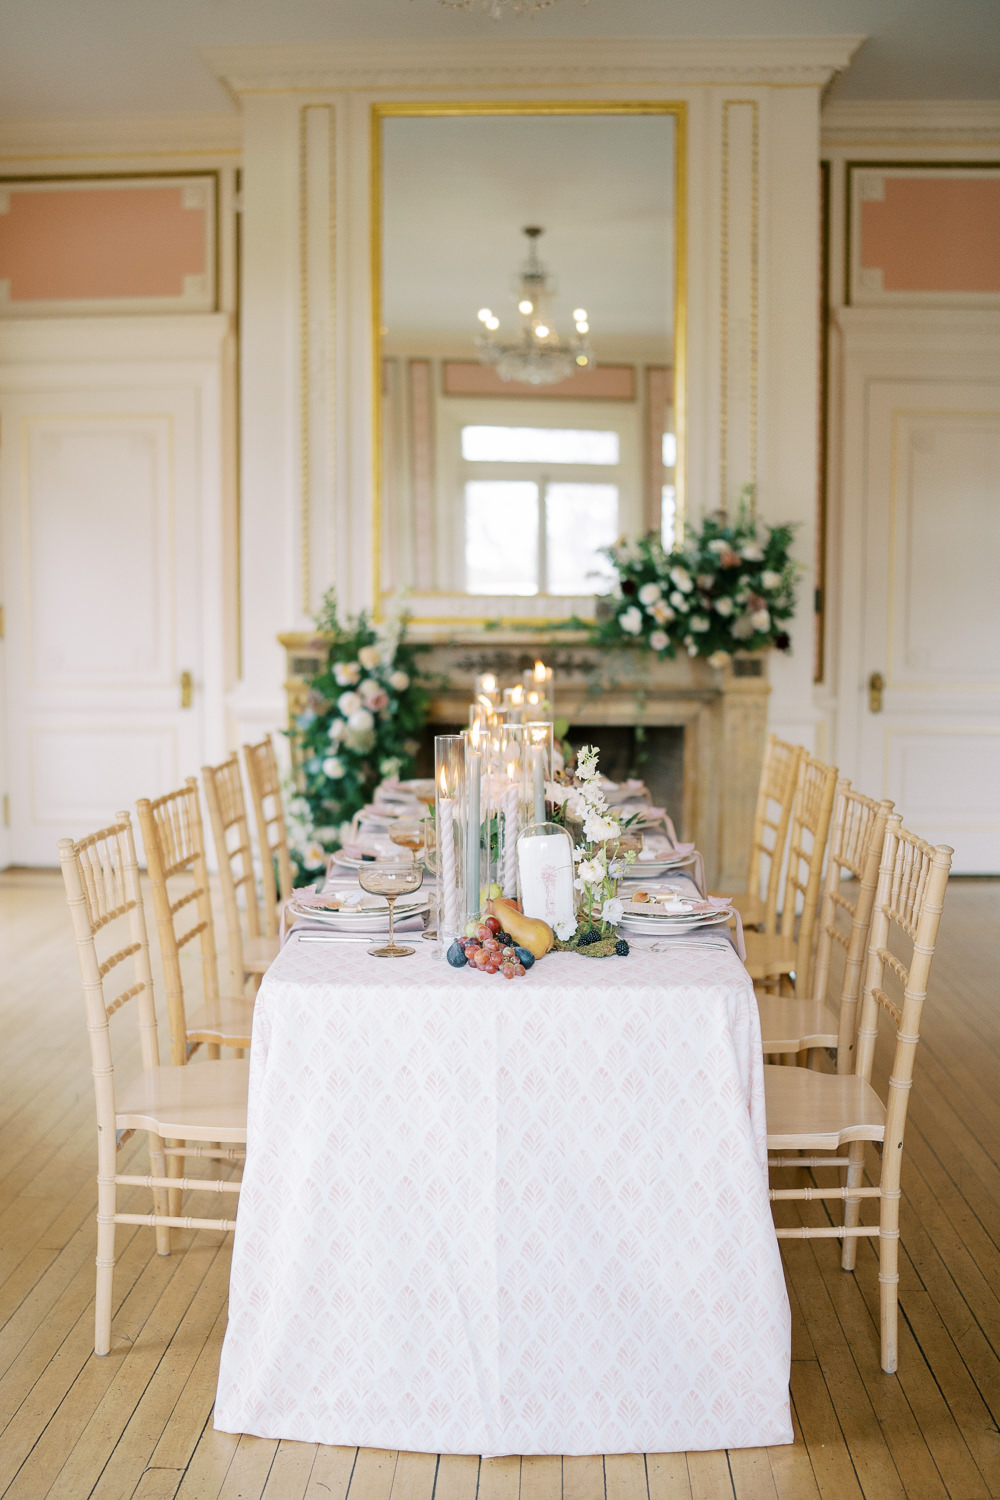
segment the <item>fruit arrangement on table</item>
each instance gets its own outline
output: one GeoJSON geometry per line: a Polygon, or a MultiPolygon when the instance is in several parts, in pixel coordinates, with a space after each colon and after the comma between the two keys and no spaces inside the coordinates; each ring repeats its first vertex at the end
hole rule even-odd
{"type": "Polygon", "coordinates": [[[490,974],[501,973],[506,980],[523,976],[535,961],[535,955],[530,948],[518,945],[510,934],[502,930],[500,920],[490,914],[474,926],[474,930],[453,942],[446,953],[450,966],[457,968],[466,967],[475,972],[490,974]]]}

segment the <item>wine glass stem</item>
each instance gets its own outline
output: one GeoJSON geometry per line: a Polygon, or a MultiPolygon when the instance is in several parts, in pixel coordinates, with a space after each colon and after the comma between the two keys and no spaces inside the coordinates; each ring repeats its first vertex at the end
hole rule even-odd
{"type": "Polygon", "coordinates": [[[394,905],[395,895],[386,895],[389,908],[389,939],[388,946],[391,948],[395,946],[394,941],[394,905]]]}

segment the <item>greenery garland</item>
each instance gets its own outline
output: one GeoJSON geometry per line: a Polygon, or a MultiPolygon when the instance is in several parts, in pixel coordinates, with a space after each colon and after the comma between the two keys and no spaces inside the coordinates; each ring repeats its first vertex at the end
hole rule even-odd
{"type": "Polygon", "coordinates": [[[633,646],[666,659],[683,652],[721,667],[735,651],[789,650],[791,641],[783,626],[795,613],[795,582],[801,567],[789,556],[795,528],[789,524],[765,526],[753,514],[753,488],[745,488],[735,518],[720,511],[706,517],[699,531],[689,534],[685,544],[667,552],[655,532],[634,541],[622,540],[604,550],[617,574],[613,593],[598,604],[605,616],[591,629],[593,643],[609,647],[633,646]]]}
{"type": "Polygon", "coordinates": [[[369,802],[374,789],[384,778],[412,776],[430,701],[417,667],[420,648],[404,641],[408,616],[401,612],[375,625],[366,612],[340,620],[335,592],[328,591],[316,620],[317,628],[329,641],[327,661],[309,681],[306,705],[289,732],[297,753],[299,780],[288,801],[289,845],[298,884],[314,879],[333,850],[347,840],[352,817],[369,802]]]}

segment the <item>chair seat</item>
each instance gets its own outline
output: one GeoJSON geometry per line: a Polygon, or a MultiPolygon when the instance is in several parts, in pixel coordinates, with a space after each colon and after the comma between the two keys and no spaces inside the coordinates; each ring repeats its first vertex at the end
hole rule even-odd
{"type": "Polygon", "coordinates": [[[837,1047],[839,1025],[836,1013],[822,1000],[789,998],[756,992],[760,1018],[762,1049],[765,1054],[794,1052],[813,1047],[837,1047]]]}
{"type": "Polygon", "coordinates": [[[243,960],[245,972],[249,974],[263,974],[276,957],[279,949],[279,938],[262,935],[246,939],[243,944],[243,960]]]}
{"type": "Polygon", "coordinates": [[[188,1012],[186,1019],[186,1035],[189,1042],[217,1043],[221,1045],[246,1048],[250,1046],[254,1005],[254,1000],[240,997],[219,997],[211,1002],[207,1002],[188,1012]]]}
{"type": "Polygon", "coordinates": [[[141,1073],[117,1092],[116,1127],[146,1129],[168,1139],[193,1139],[245,1143],[249,1060],[228,1060],[203,1061],[180,1067],[162,1066],[141,1073]]]}
{"type": "Polygon", "coordinates": [[[751,978],[761,980],[790,973],[796,969],[798,960],[796,943],[793,937],[750,932],[745,934],[746,966],[751,978]]]}
{"type": "Polygon", "coordinates": [[[833,1150],[852,1141],[881,1141],[884,1137],[886,1110],[876,1092],[866,1080],[856,1075],[831,1075],[804,1068],[764,1065],[768,1149],[798,1149],[833,1150]]]}

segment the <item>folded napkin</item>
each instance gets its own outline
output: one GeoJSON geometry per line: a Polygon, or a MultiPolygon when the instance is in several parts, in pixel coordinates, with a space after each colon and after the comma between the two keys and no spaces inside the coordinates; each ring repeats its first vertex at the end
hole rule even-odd
{"type": "MultiPolygon", "coordinates": [[[[292,931],[314,931],[354,933],[371,933],[374,939],[388,932],[388,912],[385,913],[384,923],[362,918],[351,921],[348,915],[350,908],[342,906],[343,919],[335,926],[322,920],[312,920],[286,907],[283,911],[279,939],[282,946],[292,931]]],[[[331,892],[300,891],[293,898],[298,906],[328,909],[331,892]]],[[[425,913],[417,913],[406,917],[401,909],[397,915],[394,925],[395,931],[418,932],[423,930],[425,913]]]]}

